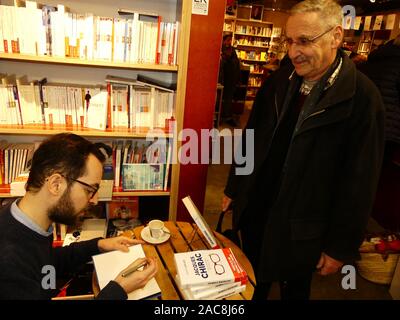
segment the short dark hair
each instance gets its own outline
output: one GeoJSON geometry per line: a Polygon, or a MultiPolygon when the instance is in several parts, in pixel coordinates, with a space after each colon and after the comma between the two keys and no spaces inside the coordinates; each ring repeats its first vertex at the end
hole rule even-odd
{"type": "Polygon", "coordinates": [[[233,38],[232,34],[230,33],[226,34],[224,34],[223,37],[223,41],[224,41],[228,38],[233,38]]]}
{"type": "Polygon", "coordinates": [[[61,133],[53,136],[43,141],[35,152],[32,159],[29,176],[26,187],[26,191],[37,192],[42,187],[47,177],[55,173],[58,173],[68,178],[76,179],[84,174],[86,169],[86,162],[89,154],[93,154],[102,164],[106,159],[106,155],[111,155],[111,148],[103,143],[93,143],[82,137],[75,134],[67,133],[61,133]],[[101,150],[104,149],[105,153],[101,150]]]}

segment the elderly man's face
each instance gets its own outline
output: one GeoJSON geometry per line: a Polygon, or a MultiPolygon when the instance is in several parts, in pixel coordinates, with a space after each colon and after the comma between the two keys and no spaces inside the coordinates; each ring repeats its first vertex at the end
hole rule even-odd
{"type": "Polygon", "coordinates": [[[336,55],[336,50],[340,42],[335,40],[334,35],[335,30],[332,25],[327,25],[322,21],[317,13],[299,13],[289,17],[286,26],[286,36],[288,40],[288,53],[298,75],[303,77],[308,80],[317,80],[322,77],[334,60],[336,55]]]}

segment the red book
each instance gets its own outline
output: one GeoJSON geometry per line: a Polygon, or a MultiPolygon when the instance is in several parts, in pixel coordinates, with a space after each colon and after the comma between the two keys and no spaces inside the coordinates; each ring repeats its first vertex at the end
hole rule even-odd
{"type": "Polygon", "coordinates": [[[138,218],[139,214],[138,205],[140,199],[136,196],[126,196],[122,197],[113,197],[112,200],[107,203],[107,213],[108,219],[127,219],[138,218]]]}

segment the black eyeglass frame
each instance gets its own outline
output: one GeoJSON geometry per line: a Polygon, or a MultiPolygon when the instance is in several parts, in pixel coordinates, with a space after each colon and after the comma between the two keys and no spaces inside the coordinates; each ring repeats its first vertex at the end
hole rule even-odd
{"type": "Polygon", "coordinates": [[[63,176],[65,179],[76,182],[92,190],[90,191],[92,194],[89,199],[90,201],[95,196],[98,191],[100,187],[101,186],[95,187],[93,186],[77,179],[74,179],[69,177],[63,176]]]}

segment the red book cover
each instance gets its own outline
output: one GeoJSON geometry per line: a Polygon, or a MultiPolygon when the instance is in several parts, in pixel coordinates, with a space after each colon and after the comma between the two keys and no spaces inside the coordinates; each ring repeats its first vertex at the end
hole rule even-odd
{"type": "Polygon", "coordinates": [[[111,88],[111,84],[109,83],[107,83],[107,90],[108,94],[107,103],[107,117],[106,128],[111,129],[112,127],[112,118],[111,101],[111,93],[112,95],[111,88]]]}
{"type": "Polygon", "coordinates": [[[139,214],[138,204],[140,199],[136,196],[125,196],[123,197],[113,197],[112,200],[107,203],[107,211],[108,219],[127,219],[138,218],[139,214]]]}

